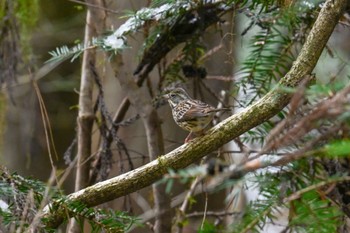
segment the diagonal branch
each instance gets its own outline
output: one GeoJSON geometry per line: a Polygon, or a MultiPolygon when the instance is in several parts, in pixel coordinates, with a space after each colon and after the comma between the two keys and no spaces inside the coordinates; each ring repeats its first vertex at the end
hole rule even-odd
{"type": "MultiPolygon", "coordinates": [[[[279,86],[295,87],[302,81],[304,77],[310,74],[314,68],[318,60],[320,55],[340,17],[346,5],[347,0],[327,0],[324,5],[297,59],[294,63],[290,71],[282,78],[277,87],[273,89],[257,102],[239,113],[228,118],[208,131],[206,135],[200,138],[196,138],[192,141],[145,165],[134,170],[86,188],[68,196],[69,200],[82,202],[89,206],[95,206],[128,194],[150,185],[158,180],[166,173],[169,168],[178,169],[185,167],[196,161],[247,131],[256,126],[271,118],[286,106],[290,99],[290,94],[285,93],[280,90],[279,86]]],[[[49,227],[56,227],[61,224],[65,216],[64,210],[58,206],[51,213],[48,208],[44,211],[46,220],[44,224],[49,227]]]]}

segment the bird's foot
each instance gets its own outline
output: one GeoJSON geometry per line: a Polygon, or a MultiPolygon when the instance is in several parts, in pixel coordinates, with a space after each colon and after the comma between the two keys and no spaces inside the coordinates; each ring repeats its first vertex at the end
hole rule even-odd
{"type": "Polygon", "coordinates": [[[194,132],[196,133],[192,132],[186,137],[185,142],[186,143],[190,142],[190,141],[199,136],[201,136],[205,135],[205,130],[200,130],[202,131],[194,132]]]}
{"type": "Polygon", "coordinates": [[[193,136],[192,131],[186,138],[184,142],[185,143],[187,143],[193,139],[192,136],[192,134],[193,136]]]}

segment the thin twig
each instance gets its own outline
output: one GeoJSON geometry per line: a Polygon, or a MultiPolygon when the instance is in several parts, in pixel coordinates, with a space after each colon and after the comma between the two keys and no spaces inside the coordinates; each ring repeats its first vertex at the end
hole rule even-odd
{"type": "MultiPolygon", "coordinates": [[[[39,88],[36,81],[34,80],[33,79],[33,84],[36,94],[38,98],[40,108],[45,135],[50,162],[53,171],[57,170],[56,169],[56,165],[55,167],[53,160],[53,156],[55,156],[57,161],[58,157],[57,152],[55,146],[53,137],[52,128],[50,122],[48,113],[42,96],[39,88]],[[52,152],[51,150],[51,146],[53,150],[52,152]]],[[[57,177],[56,178],[56,182],[58,182],[57,177]]]]}
{"type": "Polygon", "coordinates": [[[219,212],[211,211],[206,211],[206,213],[204,212],[195,212],[184,215],[187,217],[185,218],[190,218],[201,217],[205,214],[209,217],[216,217],[216,218],[235,215],[240,215],[243,213],[241,212],[231,212],[223,211],[219,212]]]}
{"type": "Polygon", "coordinates": [[[275,130],[272,130],[271,136],[268,136],[274,140],[270,139],[267,143],[259,153],[249,160],[254,160],[259,157],[268,152],[288,145],[292,143],[294,144],[314,128],[319,127],[317,123],[320,120],[329,119],[333,119],[340,115],[346,111],[346,107],[349,102],[350,85],[349,85],[330,98],[323,101],[319,103],[307,114],[295,123],[294,127],[291,128],[278,137],[276,134],[281,132],[287,123],[292,121],[289,117],[278,125],[277,125],[275,130]]]}
{"type": "Polygon", "coordinates": [[[93,4],[86,2],[78,0],[68,0],[68,1],[76,3],[87,6],[107,12],[115,14],[121,14],[121,12],[114,10],[112,10],[108,8],[102,7],[99,5],[93,4]]]}
{"type": "Polygon", "coordinates": [[[208,194],[209,193],[205,192],[205,201],[204,214],[202,219],[201,228],[199,229],[203,230],[204,224],[206,219],[208,206],[208,194]]]}
{"type": "Polygon", "coordinates": [[[177,213],[176,216],[174,226],[177,228],[173,231],[175,232],[180,233],[182,232],[182,223],[185,219],[185,213],[191,198],[193,195],[195,191],[197,186],[200,182],[202,180],[198,175],[192,183],[189,190],[188,190],[180,208],[179,208],[177,213]]]}

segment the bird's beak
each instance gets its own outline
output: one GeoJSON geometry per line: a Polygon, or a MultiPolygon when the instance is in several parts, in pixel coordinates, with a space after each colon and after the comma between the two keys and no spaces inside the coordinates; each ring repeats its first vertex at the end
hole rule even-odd
{"type": "Polygon", "coordinates": [[[165,94],[165,95],[162,96],[167,100],[169,99],[169,94],[165,94]]]}

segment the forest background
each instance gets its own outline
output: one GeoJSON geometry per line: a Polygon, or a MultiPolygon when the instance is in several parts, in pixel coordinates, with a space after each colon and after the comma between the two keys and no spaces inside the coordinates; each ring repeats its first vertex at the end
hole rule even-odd
{"type": "Polygon", "coordinates": [[[194,1],[184,0],[126,1],[89,0],[53,1],[1,0],[0,79],[3,92],[1,103],[2,162],[1,173],[1,230],[5,232],[44,232],[57,230],[63,232],[250,232],[348,232],[349,202],[349,95],[349,24],[347,0],[313,1],[194,1]],[[186,133],[174,123],[169,106],[162,96],[176,86],[182,86],[192,97],[216,106],[232,109],[215,117],[212,128],[204,135],[184,144],[186,133]]]}

